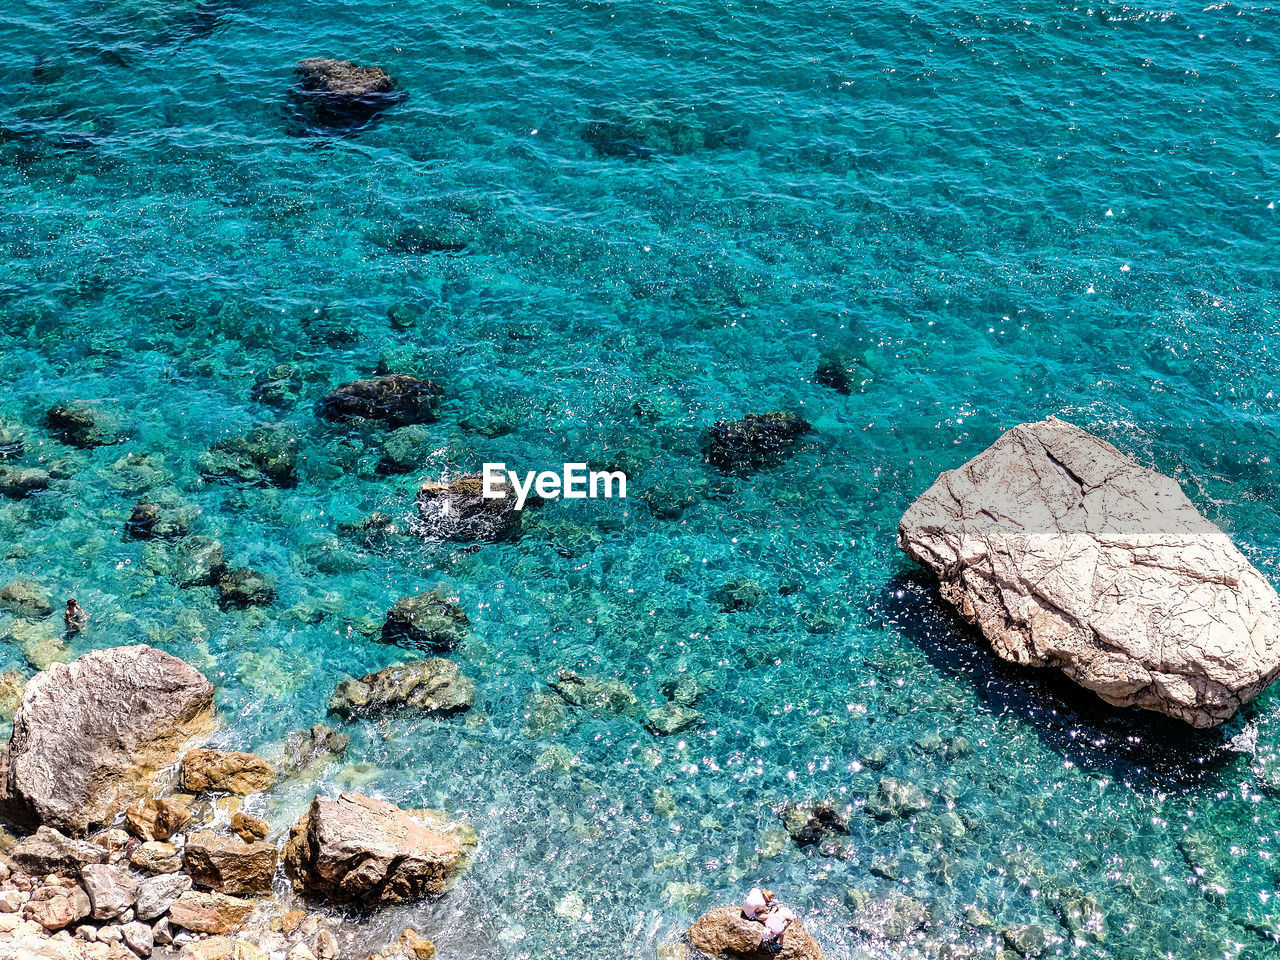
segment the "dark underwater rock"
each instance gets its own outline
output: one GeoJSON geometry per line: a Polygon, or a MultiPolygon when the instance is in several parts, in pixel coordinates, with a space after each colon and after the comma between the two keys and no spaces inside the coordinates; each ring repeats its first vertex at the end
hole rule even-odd
{"type": "Polygon", "coordinates": [[[224,609],[241,608],[252,606],[269,606],[275,602],[277,595],[277,585],[275,579],[266,573],[252,569],[224,570],[216,579],[220,604],[224,609]]]}
{"type": "Polygon", "coordinates": [[[739,420],[719,421],[708,430],[705,449],[708,462],[722,469],[743,471],[775,465],[794,453],[798,440],[812,429],[811,425],[800,417],[784,412],[772,412],[761,415],[749,414],[739,420]]]}
{"type": "Polygon", "coordinates": [[[672,703],[650,709],[645,715],[644,724],[647,729],[656,736],[669,736],[699,725],[703,719],[703,715],[698,711],[686,706],[672,703]]]}
{"type": "Polygon", "coordinates": [[[451,482],[426,482],[419,487],[416,502],[418,514],[413,523],[413,532],[420,536],[444,540],[492,542],[514,539],[521,531],[523,512],[515,509],[516,493],[508,482],[498,488],[505,494],[501,497],[489,499],[483,497],[483,481],[481,475],[468,475],[451,482]]]}
{"type": "Polygon", "coordinates": [[[550,685],[567,703],[583,709],[620,715],[634,712],[638,705],[636,696],[625,682],[615,679],[601,679],[569,670],[562,670],[550,680],[550,685]]]}
{"type": "Polygon", "coordinates": [[[15,421],[4,417],[0,417],[0,461],[22,457],[25,450],[24,436],[26,431],[21,424],[15,421]]]}
{"type": "Polygon", "coordinates": [[[308,119],[320,125],[340,128],[367,123],[377,114],[403,99],[403,94],[396,90],[394,82],[386,71],[378,67],[361,66],[350,61],[325,58],[309,58],[301,61],[294,67],[299,79],[292,95],[308,119]]]}
{"type": "Polygon", "coordinates": [[[850,889],[847,893],[847,898],[852,909],[852,927],[859,934],[869,939],[898,943],[923,929],[929,920],[928,908],[919,901],[897,892],[892,893],[886,898],[876,898],[864,891],[850,889]]]}
{"type": "Polygon", "coordinates": [[[920,788],[912,784],[894,778],[886,777],[881,780],[874,795],[868,798],[866,805],[867,813],[879,819],[907,818],[928,808],[929,800],[920,788]]]}
{"type": "Polygon", "coordinates": [[[853,810],[849,804],[837,801],[821,800],[817,801],[791,801],[784,806],[780,813],[784,828],[796,843],[802,846],[822,842],[836,835],[848,835],[853,810]]]}
{"type": "Polygon", "coordinates": [[[714,593],[713,598],[724,612],[739,612],[752,610],[760,604],[767,595],[765,590],[755,581],[730,581],[725,583],[714,593]]]}
{"type": "Polygon", "coordinates": [[[457,602],[442,589],[438,588],[411,597],[399,598],[389,612],[381,634],[383,642],[405,647],[437,652],[447,651],[457,646],[467,637],[470,627],[469,617],[457,602]]]}
{"type": "Polygon", "coordinates": [[[455,219],[446,218],[438,221],[412,223],[402,227],[393,234],[380,241],[386,248],[404,253],[423,254],[446,252],[461,252],[471,243],[472,235],[466,226],[455,219]]]}
{"type": "Polygon", "coordinates": [[[48,489],[51,479],[50,474],[43,469],[23,467],[10,467],[0,465],[0,494],[15,499],[21,499],[32,493],[48,489]]]}
{"type": "Polygon", "coordinates": [[[380,473],[390,475],[409,473],[421,466],[433,449],[430,430],[424,425],[415,424],[394,429],[384,442],[382,454],[376,469],[380,473]]]}
{"type": "Polygon", "coordinates": [[[305,386],[300,370],[292,364],[278,364],[267,369],[255,382],[250,395],[253,401],[267,405],[279,407],[289,407],[301,399],[305,386]]]}
{"type": "Polygon", "coordinates": [[[260,425],[244,435],[233,435],[222,438],[199,458],[202,475],[209,480],[256,486],[272,485],[283,488],[291,488],[297,485],[297,438],[285,425],[260,425]]]}
{"type": "Polygon", "coordinates": [[[0,609],[6,610],[21,618],[43,619],[50,616],[53,611],[48,590],[42,585],[32,580],[19,578],[0,587],[0,609]]]}
{"type": "Polygon", "coordinates": [[[392,374],[349,382],[334,389],[321,401],[319,413],[322,418],[333,421],[357,419],[377,420],[394,427],[435,422],[443,389],[435,382],[404,374],[392,374]]]}
{"type": "Polygon", "coordinates": [[[125,534],[132,539],[153,539],[176,540],[188,536],[199,510],[173,493],[162,493],[151,500],[141,502],[135,505],[125,526],[125,534]]]}
{"type": "Polygon", "coordinates": [[[374,715],[388,711],[403,710],[449,715],[470,709],[476,700],[475,683],[462,674],[457,664],[440,658],[431,658],[406,664],[397,664],[360,678],[344,681],[338,684],[330,700],[329,710],[343,717],[374,715]]]}
{"type": "Polygon", "coordinates": [[[350,744],[349,736],[323,724],[318,724],[308,729],[292,731],[285,737],[281,756],[274,764],[277,772],[282,779],[306,775],[313,770],[317,772],[330,762],[344,755],[350,744]]]}
{"type": "Polygon", "coordinates": [[[863,365],[860,359],[852,355],[839,352],[830,352],[821,357],[814,374],[814,382],[831,388],[844,395],[849,395],[859,383],[863,365]]]}
{"type": "Polygon", "coordinates": [[[170,573],[180,586],[185,587],[206,586],[216,584],[218,577],[225,571],[225,556],[221,542],[212,538],[200,536],[193,536],[184,539],[177,544],[174,551],[173,562],[170,573]]]}
{"type": "Polygon", "coordinates": [[[123,439],[115,420],[96,405],[81,401],[71,401],[52,406],[45,415],[44,424],[52,434],[69,445],[84,449],[117,444],[123,439]]]}
{"type": "Polygon", "coordinates": [[[723,116],[716,116],[721,111],[703,106],[661,102],[613,107],[602,111],[582,127],[581,137],[600,157],[639,160],[686,155],[701,150],[740,145],[745,139],[745,125],[723,116]]]}

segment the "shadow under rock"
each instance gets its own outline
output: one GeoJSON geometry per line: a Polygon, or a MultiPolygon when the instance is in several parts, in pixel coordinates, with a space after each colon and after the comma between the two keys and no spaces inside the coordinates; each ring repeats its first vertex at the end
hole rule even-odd
{"type": "Polygon", "coordinates": [[[1241,729],[1250,712],[1248,706],[1224,727],[1199,731],[1175,719],[1138,709],[1112,706],[1052,668],[1023,667],[1000,659],[976,627],[966,623],[941,597],[935,583],[923,571],[900,574],[889,581],[871,608],[873,621],[914,642],[935,669],[967,678],[981,701],[994,713],[1015,715],[1028,723],[1049,747],[1088,771],[1104,772],[1125,783],[1154,782],[1171,791],[1201,786],[1241,756],[1227,745],[1229,738],[1241,729]]]}

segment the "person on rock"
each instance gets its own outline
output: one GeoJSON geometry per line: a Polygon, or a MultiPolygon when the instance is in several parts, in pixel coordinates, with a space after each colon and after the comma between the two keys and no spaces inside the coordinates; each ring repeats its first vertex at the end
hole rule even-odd
{"type": "Polygon", "coordinates": [[[89,615],[78,603],[76,599],[70,598],[67,602],[64,618],[68,634],[74,635],[82,631],[87,625],[89,621],[89,615]]]}
{"type": "Polygon", "coordinates": [[[783,944],[783,939],[787,930],[795,920],[794,914],[785,906],[775,903],[763,918],[764,928],[761,941],[763,946],[774,951],[781,951],[783,944]]]}
{"type": "Polygon", "coordinates": [[[752,888],[743,902],[741,910],[743,918],[763,923],[764,917],[772,907],[775,901],[774,892],[768,889],[752,888]]]}

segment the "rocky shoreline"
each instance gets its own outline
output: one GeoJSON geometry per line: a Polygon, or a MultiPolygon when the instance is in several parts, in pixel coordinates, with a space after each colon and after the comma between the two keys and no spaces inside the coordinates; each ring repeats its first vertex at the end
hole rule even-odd
{"type": "MultiPolygon", "coordinates": [[[[348,956],[349,930],[330,908],[352,905],[367,909],[439,895],[458,877],[477,841],[473,831],[439,811],[404,811],[387,802],[352,793],[317,797],[280,844],[271,825],[241,809],[246,799],[273,789],[279,773],[257,754],[193,746],[213,731],[212,685],[197,670],[164,652],[138,645],[97,651],[39,674],[26,685],[3,756],[0,817],[34,831],[20,841],[5,833],[0,858],[0,953],[6,956],[110,960],[176,955],[187,960],[339,960],[348,956]],[[278,878],[289,880],[284,896],[275,896],[278,878]]],[[[372,958],[426,960],[435,953],[427,938],[410,929],[372,958]]],[[[337,746],[333,732],[312,730],[298,736],[296,746],[337,746]]]]}

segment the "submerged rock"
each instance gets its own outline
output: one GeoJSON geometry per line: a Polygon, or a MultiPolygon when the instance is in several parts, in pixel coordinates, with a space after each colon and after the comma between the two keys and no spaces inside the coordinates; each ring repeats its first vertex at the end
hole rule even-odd
{"type": "Polygon", "coordinates": [[[445,540],[492,542],[514,539],[521,531],[523,512],[515,509],[517,495],[508,482],[498,487],[504,496],[484,499],[482,476],[469,474],[451,483],[428,482],[419,486],[416,503],[418,514],[413,523],[413,531],[420,536],[445,540]]]}
{"type": "Polygon", "coordinates": [[[601,679],[567,670],[562,670],[550,680],[550,685],[565,701],[574,706],[590,710],[619,714],[633,712],[638,706],[637,698],[628,685],[617,679],[601,679]]]}
{"type": "Polygon", "coordinates": [[[920,788],[912,784],[893,778],[886,777],[880,780],[875,794],[868,798],[866,805],[867,814],[880,819],[907,818],[928,808],[929,800],[920,788]]]}
{"type": "Polygon", "coordinates": [[[201,748],[189,751],[183,756],[180,772],[180,783],[183,789],[190,792],[220,792],[244,796],[269,789],[275,781],[275,775],[269,763],[252,753],[201,748]]]}
{"type": "Polygon", "coordinates": [[[321,400],[319,413],[322,418],[333,421],[343,421],[355,419],[377,420],[395,428],[435,422],[443,389],[433,381],[403,374],[392,374],[347,383],[334,389],[321,400]]]}
{"type": "Polygon", "coordinates": [[[391,803],[345,792],[337,797],[316,796],[310,809],[292,829],[284,851],[285,865],[296,892],[340,903],[353,903],[369,907],[415,901],[444,891],[463,866],[469,849],[475,845],[474,833],[438,813],[427,811],[405,812],[391,803]]]}
{"type": "Polygon", "coordinates": [[[351,743],[349,736],[323,724],[318,724],[307,730],[291,731],[285,738],[281,757],[274,764],[281,779],[302,775],[312,768],[318,769],[343,756],[351,743]]]}
{"type": "Polygon", "coordinates": [[[219,440],[199,458],[201,473],[207,480],[252,486],[273,486],[291,488],[297,485],[297,437],[284,425],[260,425],[244,435],[229,435],[219,440]]]}
{"type": "Polygon", "coordinates": [[[213,729],[212,684],[193,668],[173,656],[144,645],[95,651],[67,664],[55,664],[29,681],[16,717],[8,750],[9,764],[0,803],[0,814],[20,825],[46,824],[76,833],[107,822],[152,791],[157,774],[175,762],[184,743],[213,729]]]}
{"type": "Polygon", "coordinates": [[[475,683],[461,673],[457,664],[439,657],[404,664],[397,664],[358,679],[347,680],[338,684],[330,701],[329,710],[344,717],[375,714],[391,710],[412,709],[420,712],[447,715],[468,710],[474,705],[476,694],[475,683]]]}
{"type": "Polygon", "coordinates": [[[903,514],[898,533],[899,547],[938,576],[943,597],[980,628],[998,655],[1014,663],[1055,667],[1111,704],[1155,710],[1204,728],[1223,722],[1280,675],[1280,596],[1220,529],[1197,513],[1176,482],[1136,464],[1107,443],[1069,423],[1053,418],[1012,428],[982,454],[955,470],[946,472],[903,514]]]}
{"type": "Polygon", "coordinates": [[[81,448],[91,448],[119,443],[123,439],[113,417],[109,416],[96,405],[80,401],[73,401],[55,405],[46,412],[44,423],[52,434],[69,445],[81,448]]]}
{"type": "Polygon", "coordinates": [[[268,574],[252,569],[247,568],[235,570],[224,570],[216,578],[216,584],[219,594],[219,603],[225,609],[242,608],[253,606],[269,606],[275,603],[277,595],[277,585],[275,579],[268,574]]]}
{"type": "Polygon", "coordinates": [[[326,126],[339,127],[367,122],[381,111],[393,105],[404,97],[395,88],[392,78],[382,68],[357,65],[350,61],[325,58],[307,58],[298,63],[294,71],[300,79],[292,94],[313,121],[326,126]]]}
{"type": "Polygon", "coordinates": [[[0,416],[0,461],[19,458],[25,453],[25,430],[21,424],[6,417],[0,416]]]}
{"type": "Polygon", "coordinates": [[[859,357],[839,352],[832,352],[824,355],[819,362],[814,373],[814,382],[831,388],[844,395],[850,395],[855,387],[863,380],[865,371],[863,361],[859,357]]]}
{"type": "Polygon", "coordinates": [[[385,643],[432,652],[441,652],[453,649],[467,637],[470,627],[469,617],[459,604],[440,587],[421,594],[398,599],[389,612],[381,634],[381,639],[385,643]]]}
{"type": "Polygon", "coordinates": [[[187,536],[194,525],[198,509],[175,494],[162,493],[150,500],[143,501],[134,506],[125,527],[125,534],[134,539],[155,539],[176,540],[187,536]]]}
{"type": "Polygon", "coordinates": [[[255,382],[249,395],[253,401],[267,405],[279,407],[289,407],[301,399],[305,386],[301,372],[297,367],[291,364],[280,364],[268,368],[255,382]]]}
{"type": "Polygon", "coordinates": [[[47,589],[35,581],[20,578],[9,582],[0,588],[0,608],[9,611],[18,617],[42,619],[51,616],[53,609],[47,589]]]}
{"type": "Polygon", "coordinates": [[[761,945],[763,923],[744,918],[740,906],[715,908],[699,918],[688,931],[689,940],[698,951],[715,958],[733,958],[737,960],[824,960],[825,956],[820,946],[797,917],[785,933],[780,950],[761,945]]]}
{"type": "Polygon", "coordinates": [[[668,736],[691,728],[701,723],[704,716],[697,710],[676,704],[668,704],[648,710],[644,722],[647,729],[656,736],[668,736]]]}
{"type": "Polygon", "coordinates": [[[165,570],[181,587],[213,586],[225,571],[225,557],[222,545],[217,539],[200,536],[192,536],[179,541],[165,570]]]}
{"type": "Polygon", "coordinates": [[[21,499],[32,493],[48,489],[52,478],[47,471],[37,468],[0,466],[0,494],[15,499],[21,499]]]}
{"type": "Polygon", "coordinates": [[[743,472],[775,465],[794,453],[800,438],[812,430],[811,424],[799,417],[785,412],[772,412],[761,415],[749,414],[738,420],[717,422],[708,431],[705,448],[708,462],[722,469],[743,472]]]}
{"type": "Polygon", "coordinates": [[[848,899],[853,912],[852,927],[858,933],[867,938],[897,943],[924,928],[928,921],[928,910],[922,902],[896,892],[884,898],[876,898],[864,891],[848,890],[848,899]]]}
{"type": "Polygon", "coordinates": [[[0,721],[6,721],[12,719],[18,708],[27,680],[26,676],[20,670],[12,669],[0,673],[0,721]]]}
{"type": "Polygon", "coordinates": [[[790,801],[782,809],[780,815],[785,829],[797,844],[803,846],[822,842],[836,835],[848,835],[851,820],[852,810],[849,804],[827,800],[817,801],[790,801]]]}
{"type": "Polygon", "coordinates": [[[389,475],[397,475],[411,472],[421,467],[433,450],[429,428],[423,425],[410,425],[393,430],[385,442],[377,468],[378,473],[389,475]]]}

